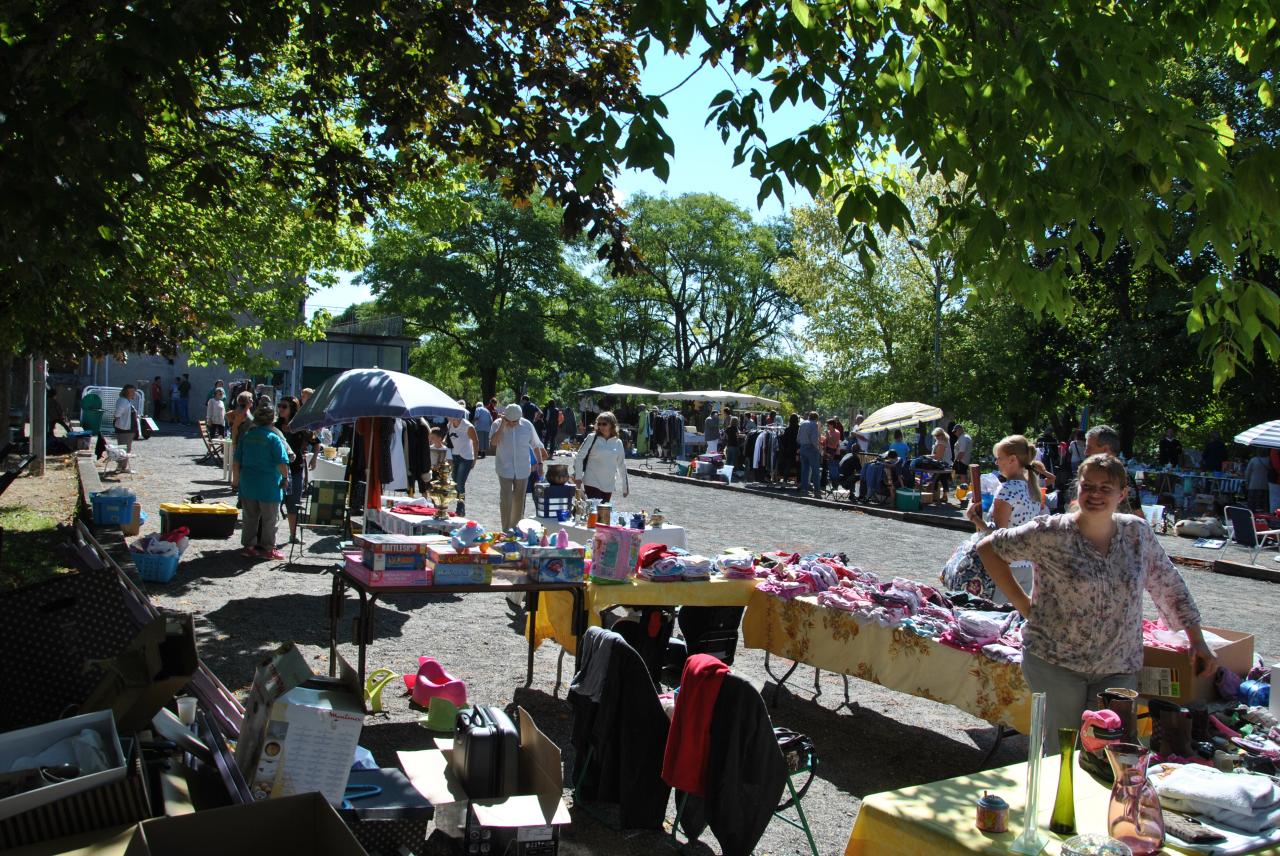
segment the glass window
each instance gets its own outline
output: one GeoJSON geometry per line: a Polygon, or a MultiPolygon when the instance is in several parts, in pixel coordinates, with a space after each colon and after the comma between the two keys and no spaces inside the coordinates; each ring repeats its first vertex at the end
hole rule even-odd
{"type": "Polygon", "coordinates": [[[398,346],[380,346],[379,367],[394,371],[402,371],[402,349],[398,346]]]}
{"type": "Polygon", "coordinates": [[[317,342],[311,343],[304,343],[303,350],[303,366],[325,367],[327,364],[327,343],[323,342],[317,342]]]}
{"type": "Polygon", "coordinates": [[[328,343],[328,367],[333,368],[349,369],[353,367],[353,348],[352,344],[328,343]]]}
{"type": "Polygon", "coordinates": [[[378,352],[378,347],[374,345],[358,344],[354,346],[354,357],[353,368],[371,368],[377,364],[378,352]]]}

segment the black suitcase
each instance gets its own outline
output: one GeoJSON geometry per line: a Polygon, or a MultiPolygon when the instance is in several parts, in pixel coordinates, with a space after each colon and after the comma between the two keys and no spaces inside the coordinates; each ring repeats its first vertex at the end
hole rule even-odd
{"type": "Polygon", "coordinates": [[[509,716],[502,710],[494,707],[477,705],[470,710],[459,712],[456,722],[451,768],[470,799],[504,798],[517,792],[518,738],[517,729],[509,716]]]}

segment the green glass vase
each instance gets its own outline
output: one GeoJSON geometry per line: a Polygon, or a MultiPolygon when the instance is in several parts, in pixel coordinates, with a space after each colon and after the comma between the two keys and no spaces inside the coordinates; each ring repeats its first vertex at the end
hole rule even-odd
{"type": "Polygon", "coordinates": [[[1062,835],[1070,835],[1076,832],[1073,781],[1074,754],[1077,730],[1073,728],[1060,728],[1058,732],[1060,751],[1060,769],[1057,793],[1049,827],[1052,832],[1062,835]]]}

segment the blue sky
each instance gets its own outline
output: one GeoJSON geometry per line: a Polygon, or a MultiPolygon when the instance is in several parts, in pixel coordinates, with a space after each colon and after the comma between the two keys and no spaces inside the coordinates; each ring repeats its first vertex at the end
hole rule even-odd
{"type": "MultiPolygon", "coordinates": [[[[731,86],[730,75],[719,69],[703,68],[680,88],[664,98],[670,114],[663,124],[676,145],[669,178],[666,184],[650,173],[629,171],[620,176],[617,186],[624,198],[639,192],[674,196],[690,192],[713,192],[732,200],[761,218],[777,215],[784,209],[771,196],[759,210],[756,205],[757,183],[751,178],[747,164],[735,168],[732,163],[732,145],[722,143],[714,126],[704,126],[709,102],[720,91],[731,86]]],[[[664,55],[657,48],[650,50],[642,81],[646,94],[661,94],[681,82],[697,65],[696,59],[664,55]]],[[[308,300],[308,310],[326,308],[335,314],[353,303],[372,299],[367,290],[351,283],[354,274],[348,273],[340,285],[320,290],[308,300]]],[[[767,117],[765,127],[771,141],[792,134],[819,118],[816,109],[802,104],[794,109],[787,105],[778,113],[767,117]]],[[[807,201],[808,197],[787,188],[787,204],[807,201]]],[[[746,89],[749,79],[738,77],[738,87],[746,89]]]]}

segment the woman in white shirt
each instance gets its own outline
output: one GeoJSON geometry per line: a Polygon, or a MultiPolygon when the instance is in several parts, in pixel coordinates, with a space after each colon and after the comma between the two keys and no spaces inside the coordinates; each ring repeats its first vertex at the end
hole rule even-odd
{"type": "Polygon", "coordinates": [[[225,437],[226,431],[226,408],[223,388],[219,387],[214,389],[212,397],[207,401],[206,420],[208,433],[211,438],[218,438],[225,437]]]}
{"type": "MultiPolygon", "coordinates": [[[[456,484],[457,498],[456,514],[465,515],[465,486],[469,475],[474,466],[479,449],[478,434],[473,424],[465,418],[449,418],[445,430],[453,457],[452,466],[452,478],[456,484]]],[[[459,405],[466,409],[466,401],[459,400],[459,405]]]]}
{"type": "MultiPolygon", "coordinates": [[[[113,426],[115,430],[117,445],[125,446],[126,452],[131,453],[133,440],[135,436],[133,415],[136,411],[133,402],[134,385],[128,384],[121,389],[116,401],[113,418],[113,426]]],[[[126,464],[125,472],[129,471],[126,464]]]]}
{"type": "Polygon", "coordinates": [[[624,497],[629,495],[624,446],[618,435],[618,423],[614,413],[606,411],[597,416],[594,432],[588,435],[580,447],[573,464],[575,484],[582,488],[588,498],[610,501],[613,493],[620,487],[624,497]]]}
{"type": "Polygon", "coordinates": [[[946,494],[950,487],[950,480],[953,463],[952,449],[949,436],[944,428],[938,427],[932,433],[934,444],[930,457],[937,461],[940,465],[933,479],[933,504],[946,504],[946,494]]]}

